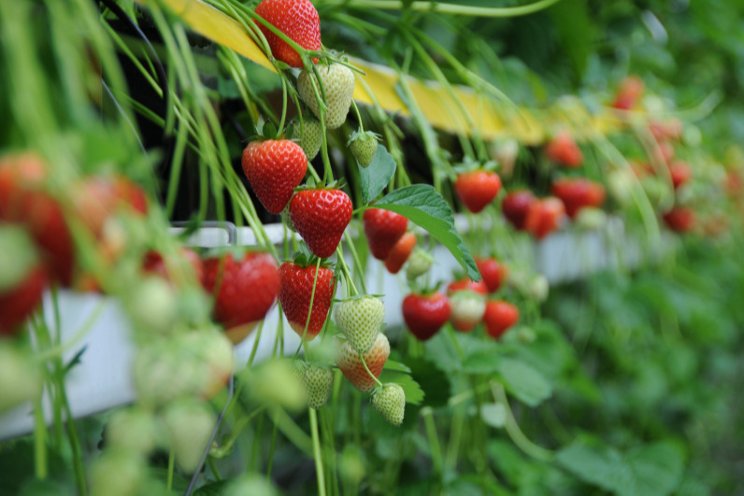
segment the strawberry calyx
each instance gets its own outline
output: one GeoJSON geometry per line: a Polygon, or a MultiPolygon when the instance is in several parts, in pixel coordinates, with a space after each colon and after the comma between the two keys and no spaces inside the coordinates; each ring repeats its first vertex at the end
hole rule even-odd
{"type": "Polygon", "coordinates": [[[378,142],[380,141],[381,135],[372,131],[359,129],[355,131],[350,134],[347,140],[347,146],[351,145],[354,141],[373,139],[378,142]]]}
{"type": "Polygon", "coordinates": [[[384,296],[384,294],[358,294],[340,298],[335,298],[333,303],[341,303],[358,300],[369,298],[373,298],[382,299],[384,296]]]}
{"type": "Polygon", "coordinates": [[[305,245],[301,245],[297,252],[296,251],[291,260],[293,264],[299,267],[304,268],[318,265],[318,261],[320,261],[319,267],[328,268],[335,271],[335,265],[327,260],[329,259],[322,259],[311,253],[305,245]]]}

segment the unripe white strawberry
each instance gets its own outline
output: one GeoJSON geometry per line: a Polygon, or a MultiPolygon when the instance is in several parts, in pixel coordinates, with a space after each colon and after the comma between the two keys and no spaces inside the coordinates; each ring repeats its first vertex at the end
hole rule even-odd
{"type": "Polygon", "coordinates": [[[41,371],[29,352],[7,343],[0,341],[0,412],[4,411],[36,398],[41,394],[43,380],[41,371]]]}
{"type": "Polygon", "coordinates": [[[163,414],[163,420],[167,430],[171,447],[174,451],[176,462],[183,472],[191,473],[198,468],[199,463],[209,441],[216,422],[216,417],[207,404],[191,399],[183,399],[168,405],[163,414]]]}
{"type": "Polygon", "coordinates": [[[330,396],[333,382],[333,372],[328,368],[322,367],[304,362],[298,362],[297,366],[300,372],[307,394],[307,399],[308,407],[317,409],[326,404],[330,396]]]}
{"type": "Polygon", "coordinates": [[[364,296],[343,301],[334,306],[334,320],[337,326],[345,335],[349,343],[358,352],[364,353],[372,346],[383,324],[384,314],[384,306],[380,298],[372,296],[364,296]]]}
{"type": "Polygon", "coordinates": [[[143,279],[142,282],[131,288],[125,296],[123,301],[126,310],[136,328],[147,333],[166,334],[172,332],[176,321],[178,304],[175,291],[171,284],[161,277],[150,276],[143,279]]]}
{"type": "Polygon", "coordinates": [[[296,123],[294,127],[293,137],[299,144],[305,153],[308,160],[312,160],[318,153],[322,145],[322,127],[318,120],[309,117],[300,122],[296,123]]]}
{"type": "Polygon", "coordinates": [[[294,411],[298,411],[307,405],[308,399],[303,380],[296,370],[291,360],[287,359],[274,359],[262,363],[258,366],[244,369],[239,377],[245,382],[245,389],[252,399],[264,405],[276,405],[294,411]]]}
{"type": "Polygon", "coordinates": [[[348,145],[352,154],[361,167],[368,167],[371,163],[374,157],[378,147],[378,136],[374,133],[370,131],[356,131],[349,136],[348,145]]]}
{"type": "Polygon", "coordinates": [[[249,474],[237,478],[229,482],[223,493],[221,492],[224,496],[246,496],[250,495],[271,496],[277,496],[280,494],[273,485],[270,480],[258,474],[249,474]]]}
{"type": "Polygon", "coordinates": [[[407,261],[406,270],[406,275],[409,280],[415,279],[428,272],[433,264],[433,258],[429,253],[422,249],[416,248],[407,261]]]}
{"type": "Polygon", "coordinates": [[[132,452],[120,450],[109,450],[104,453],[91,464],[88,475],[90,492],[91,496],[135,496],[140,494],[141,486],[146,476],[146,466],[141,456],[132,452]]]}
{"type": "Polygon", "coordinates": [[[457,331],[465,332],[469,332],[482,320],[486,307],[486,301],[484,295],[468,290],[461,290],[453,294],[450,298],[451,313],[450,320],[457,331]]]}
{"type": "Polygon", "coordinates": [[[106,428],[106,435],[107,445],[116,450],[127,451],[145,456],[153,450],[156,444],[157,428],[154,417],[148,412],[138,407],[127,408],[114,413],[106,428]]]}
{"type": "MultiPolygon", "coordinates": [[[[375,379],[370,376],[360,358],[360,355],[346,340],[342,340],[339,345],[337,360],[337,365],[349,382],[362,391],[368,391],[376,385],[375,379]]],[[[378,333],[375,341],[371,348],[363,354],[368,369],[375,377],[379,377],[390,353],[390,345],[386,336],[382,333],[378,333]]]]}
{"type": "Polygon", "coordinates": [[[342,64],[334,63],[329,65],[317,65],[316,68],[319,78],[312,72],[302,71],[298,79],[298,91],[301,99],[319,119],[321,114],[312,81],[314,80],[321,96],[325,98],[326,109],[325,114],[325,124],[328,129],[335,129],[341,126],[345,122],[351,104],[354,87],[354,75],[352,70],[342,64]]]}
{"type": "Polygon", "coordinates": [[[579,211],[575,219],[575,224],[579,229],[591,231],[600,229],[606,225],[607,221],[607,215],[603,210],[592,207],[585,207],[579,211]]]}
{"type": "Polygon", "coordinates": [[[405,408],[405,393],[400,385],[393,383],[389,383],[384,385],[373,393],[372,400],[373,407],[391,424],[397,426],[401,425],[404,418],[405,408]]]}

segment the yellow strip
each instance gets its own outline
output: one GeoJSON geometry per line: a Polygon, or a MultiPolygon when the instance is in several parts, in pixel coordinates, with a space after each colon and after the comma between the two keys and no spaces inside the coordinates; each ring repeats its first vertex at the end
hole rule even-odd
{"type": "MultiPolygon", "coordinates": [[[[514,109],[474,92],[468,88],[453,87],[454,96],[461,104],[456,103],[447,89],[436,83],[424,82],[412,78],[407,81],[422,113],[434,127],[448,132],[471,134],[475,128],[484,139],[504,137],[514,138],[525,144],[538,144],[555,129],[550,124],[549,113],[526,109],[514,109]]],[[[250,37],[240,23],[200,0],[162,0],[165,4],[195,32],[237,53],[270,70],[275,70],[269,59],[250,37]]],[[[396,93],[396,88],[399,76],[392,70],[354,58],[349,61],[365,72],[364,84],[358,80],[354,92],[354,99],[361,103],[370,104],[377,103],[387,111],[409,116],[409,111],[396,93]],[[365,86],[371,90],[371,96],[365,86]]],[[[586,116],[586,109],[582,108],[581,120],[587,124],[583,134],[579,128],[576,137],[593,132],[607,132],[619,125],[613,118],[586,116]]],[[[566,119],[556,119],[558,123],[566,119]]]]}

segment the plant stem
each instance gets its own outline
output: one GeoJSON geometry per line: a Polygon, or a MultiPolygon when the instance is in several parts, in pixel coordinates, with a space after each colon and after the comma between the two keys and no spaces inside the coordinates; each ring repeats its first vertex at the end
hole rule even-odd
{"type": "Polygon", "coordinates": [[[526,437],[519,427],[517,422],[509,405],[507,396],[502,385],[493,381],[491,384],[494,398],[497,402],[502,403],[505,407],[507,415],[506,419],[505,428],[509,436],[518,448],[529,456],[541,461],[550,461],[554,457],[552,452],[533,443],[526,437]]]}
{"type": "Polygon", "coordinates": [[[175,467],[175,453],[172,447],[169,452],[167,471],[166,488],[170,492],[173,488],[173,484],[175,467]]]}
{"type": "Polygon", "coordinates": [[[325,488],[325,479],[323,467],[322,455],[318,431],[317,411],[313,408],[309,408],[309,413],[313,446],[313,451],[315,463],[318,491],[319,496],[325,496],[326,493],[325,488]]]}
{"type": "Polygon", "coordinates": [[[422,1],[407,2],[400,0],[354,0],[347,3],[355,8],[370,9],[400,10],[409,9],[416,11],[434,12],[467,16],[503,18],[522,16],[534,13],[549,7],[560,0],[541,0],[528,5],[512,7],[480,7],[446,3],[422,1]]]}
{"type": "Polygon", "coordinates": [[[436,425],[433,418],[433,410],[429,407],[425,407],[421,412],[424,422],[428,440],[430,445],[432,460],[435,470],[441,477],[443,473],[442,456],[441,447],[437,435],[436,425]]]}

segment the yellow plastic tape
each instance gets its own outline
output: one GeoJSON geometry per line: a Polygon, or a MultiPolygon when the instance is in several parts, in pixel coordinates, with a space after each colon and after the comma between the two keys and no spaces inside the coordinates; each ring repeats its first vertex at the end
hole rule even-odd
{"type": "MultiPolygon", "coordinates": [[[[492,99],[475,93],[469,88],[453,87],[451,93],[439,84],[408,78],[407,82],[422,114],[434,127],[451,133],[470,134],[476,130],[485,139],[505,137],[514,138],[525,144],[538,144],[555,129],[548,121],[548,112],[542,112],[499,104],[492,99]]],[[[274,71],[272,63],[246,32],[240,23],[200,0],[162,0],[165,4],[195,32],[222,46],[226,47],[268,69],[274,71]]],[[[409,110],[397,94],[396,89],[400,76],[391,69],[353,58],[349,61],[365,72],[365,76],[358,76],[353,98],[358,102],[371,105],[377,103],[388,112],[409,115],[409,110]]],[[[608,132],[619,124],[612,118],[586,116],[588,127],[586,134],[593,132],[608,132]]]]}

